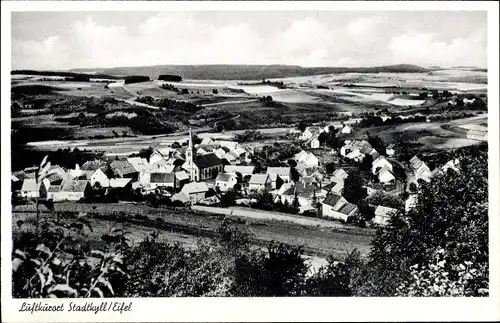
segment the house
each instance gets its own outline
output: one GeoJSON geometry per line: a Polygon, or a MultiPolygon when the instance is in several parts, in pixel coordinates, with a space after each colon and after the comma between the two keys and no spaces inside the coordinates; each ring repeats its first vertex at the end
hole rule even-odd
{"type": "Polygon", "coordinates": [[[151,173],[149,187],[151,189],[155,189],[159,187],[170,187],[174,189],[178,187],[176,182],[175,175],[174,173],[151,173]]]}
{"type": "Polygon", "coordinates": [[[198,147],[196,151],[196,155],[201,155],[209,153],[209,151],[204,149],[203,147],[198,147]]]}
{"type": "Polygon", "coordinates": [[[386,167],[392,171],[393,170],[393,166],[385,157],[381,156],[379,158],[375,159],[372,163],[372,172],[374,175],[378,173],[379,171],[379,169],[386,167]]]}
{"type": "Polygon", "coordinates": [[[376,207],[375,212],[375,216],[372,221],[377,224],[383,226],[387,225],[389,220],[392,215],[397,214],[398,210],[393,208],[382,206],[380,206],[380,205],[376,207]]]}
{"type": "Polygon", "coordinates": [[[221,159],[214,153],[209,153],[204,155],[196,156],[194,150],[191,132],[191,128],[189,131],[188,146],[185,152],[186,160],[183,165],[182,168],[186,170],[190,176],[192,181],[203,181],[207,179],[212,179],[216,177],[219,173],[223,171],[224,164],[222,159],[221,159]]]}
{"type": "Polygon", "coordinates": [[[392,169],[386,166],[383,166],[381,170],[380,168],[377,174],[380,183],[386,184],[390,184],[395,182],[396,178],[393,172],[392,173],[392,169]]]}
{"type": "Polygon", "coordinates": [[[323,189],[328,193],[341,194],[344,187],[344,180],[338,179],[334,179],[333,181],[323,186],[323,189]]]}
{"type": "Polygon", "coordinates": [[[106,171],[108,167],[108,164],[104,161],[98,160],[94,160],[92,161],[88,161],[84,163],[81,167],[78,167],[78,165],[76,165],[76,168],[78,168],[82,171],[94,171],[98,169],[103,169],[101,170],[106,171]]]}
{"type": "Polygon", "coordinates": [[[353,132],[353,128],[351,126],[347,125],[346,125],[342,128],[341,133],[345,134],[349,134],[353,132]]]}
{"type": "Polygon", "coordinates": [[[41,183],[37,183],[35,178],[25,178],[23,182],[20,192],[20,196],[27,198],[33,198],[40,197],[41,183]]]}
{"type": "Polygon", "coordinates": [[[217,144],[228,149],[229,150],[228,152],[236,149],[239,147],[239,143],[235,141],[229,141],[221,140],[217,140],[216,143],[217,144]]]}
{"type": "Polygon", "coordinates": [[[322,214],[324,217],[347,221],[349,217],[354,216],[358,211],[357,205],[350,203],[346,200],[341,195],[329,193],[325,198],[322,203],[322,214]]]}
{"type": "Polygon", "coordinates": [[[206,138],[202,138],[204,139],[202,140],[200,145],[214,145],[215,143],[213,139],[209,137],[204,137],[206,138]]]}
{"type": "Polygon", "coordinates": [[[50,190],[47,194],[47,198],[53,200],[54,202],[59,201],[77,201],[88,196],[91,189],[90,180],[65,180],[61,185],[59,189],[50,190]]]}
{"type": "Polygon", "coordinates": [[[349,159],[357,162],[361,162],[364,160],[365,156],[359,149],[356,149],[347,154],[345,157],[349,159]]]}
{"type": "Polygon", "coordinates": [[[307,127],[299,138],[301,140],[307,141],[311,139],[313,136],[318,135],[322,132],[322,129],[318,127],[307,127]]]}
{"type": "Polygon", "coordinates": [[[320,144],[319,137],[318,135],[314,135],[313,137],[306,142],[306,145],[310,146],[310,148],[315,149],[320,148],[320,144]]]}
{"type": "Polygon", "coordinates": [[[169,157],[169,155],[168,154],[164,154],[157,149],[155,149],[149,157],[149,163],[152,164],[153,164],[158,161],[164,159],[168,159],[169,157]]]}
{"type": "Polygon", "coordinates": [[[149,164],[147,160],[147,159],[139,157],[130,157],[132,158],[127,158],[127,160],[139,173],[143,172],[149,168],[149,164]]]}
{"type": "Polygon", "coordinates": [[[61,184],[64,179],[69,179],[69,177],[65,172],[64,177],[62,176],[58,173],[52,173],[43,179],[42,182],[45,189],[43,190],[42,191],[43,195],[42,193],[41,197],[46,197],[47,190],[52,186],[57,186],[61,185],[61,184]]]}
{"type": "Polygon", "coordinates": [[[90,179],[90,186],[95,187],[97,183],[99,187],[105,188],[109,187],[109,182],[110,180],[106,174],[99,168],[92,173],[89,179],[90,179]]]}
{"type": "Polygon", "coordinates": [[[271,179],[269,175],[267,174],[255,174],[253,175],[252,175],[248,183],[248,189],[250,190],[254,190],[258,191],[266,189],[271,189],[272,187],[271,179]]]}
{"type": "Polygon", "coordinates": [[[219,173],[216,178],[215,182],[215,186],[219,188],[222,191],[226,191],[230,189],[234,188],[235,184],[237,184],[237,176],[233,173],[219,173]]]}
{"type": "Polygon", "coordinates": [[[160,173],[159,172],[169,173],[173,171],[175,167],[174,164],[169,162],[169,160],[161,159],[149,164],[149,165],[150,166],[145,169],[146,171],[142,173],[144,174],[154,172],[160,173]]]}
{"type": "Polygon", "coordinates": [[[467,138],[481,141],[485,141],[489,140],[487,138],[488,133],[487,130],[471,129],[467,132],[467,138]]]}
{"type": "Polygon", "coordinates": [[[280,201],[283,203],[287,203],[291,206],[297,198],[298,207],[302,209],[309,206],[315,206],[314,204],[317,202],[321,203],[325,199],[326,195],[326,190],[320,188],[314,185],[303,183],[298,183],[297,185],[293,185],[289,184],[288,185],[286,190],[279,190],[277,195],[275,201],[280,201]]]}
{"type": "Polygon", "coordinates": [[[283,181],[285,183],[287,183],[291,181],[291,171],[290,167],[267,167],[267,169],[266,174],[270,175],[275,174],[279,176],[283,181]]]}
{"type": "Polygon", "coordinates": [[[240,173],[243,177],[252,175],[254,172],[254,166],[245,166],[231,165],[227,165],[225,166],[224,167],[224,172],[227,173],[240,173]]]}
{"type": "Polygon", "coordinates": [[[121,194],[126,194],[126,193],[131,191],[132,189],[132,179],[128,178],[111,178],[109,182],[109,186],[108,190],[116,192],[117,197],[121,194]]]}
{"type": "Polygon", "coordinates": [[[139,172],[126,160],[114,160],[110,165],[115,175],[122,178],[130,178],[134,180],[134,181],[138,180],[139,176],[139,172]]]}
{"type": "Polygon", "coordinates": [[[209,190],[207,184],[204,182],[192,182],[185,184],[182,189],[181,192],[185,194],[189,197],[189,201],[191,201],[191,203],[196,203],[200,200],[206,197],[206,194],[209,190]]]}
{"type": "Polygon", "coordinates": [[[365,140],[346,140],[340,150],[340,154],[345,157],[348,154],[353,151],[358,150],[361,152],[361,150],[369,151],[371,153],[373,148],[369,142],[365,140]]]}
{"type": "Polygon", "coordinates": [[[415,156],[410,159],[409,163],[414,172],[415,180],[418,184],[418,180],[421,179],[427,182],[430,182],[432,175],[432,173],[427,165],[415,155],[415,156]]]}
{"type": "Polygon", "coordinates": [[[302,150],[302,151],[295,155],[294,160],[299,164],[303,164],[306,168],[319,166],[319,159],[314,154],[309,152],[309,153],[302,150]]]}
{"type": "Polygon", "coordinates": [[[393,156],[395,153],[395,144],[391,144],[393,143],[389,144],[386,148],[386,154],[389,156],[393,156]]]}
{"type": "Polygon", "coordinates": [[[219,148],[213,151],[213,152],[218,158],[222,158],[226,155],[226,151],[223,148],[219,148]]]}
{"type": "Polygon", "coordinates": [[[348,176],[348,173],[344,170],[341,168],[336,170],[335,170],[332,175],[332,178],[335,180],[340,180],[344,181],[348,176]]]}

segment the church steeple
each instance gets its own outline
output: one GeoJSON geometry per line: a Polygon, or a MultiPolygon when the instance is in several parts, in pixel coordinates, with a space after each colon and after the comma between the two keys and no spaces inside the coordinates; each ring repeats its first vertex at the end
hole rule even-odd
{"type": "Polygon", "coordinates": [[[188,146],[186,152],[186,162],[187,162],[191,165],[194,161],[194,150],[192,137],[191,128],[189,128],[188,146]]]}

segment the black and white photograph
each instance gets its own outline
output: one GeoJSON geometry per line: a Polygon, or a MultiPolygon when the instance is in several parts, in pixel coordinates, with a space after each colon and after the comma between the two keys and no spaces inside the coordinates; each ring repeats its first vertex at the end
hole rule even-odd
{"type": "MultiPolygon", "coordinates": [[[[2,69],[2,122],[10,130],[2,134],[2,195],[2,246],[2,283],[12,300],[25,300],[17,315],[46,311],[59,311],[50,304],[64,304],[64,311],[89,311],[99,321],[99,312],[133,312],[133,299],[186,299],[286,297],[316,297],[348,298],[412,297],[498,298],[498,290],[492,289],[492,253],[490,221],[493,213],[498,224],[498,191],[492,191],[491,182],[498,188],[498,89],[489,87],[492,80],[498,86],[498,49],[491,51],[489,24],[493,16],[486,10],[376,10],[310,10],[305,3],[302,9],[246,10],[198,9],[170,10],[148,6],[148,10],[108,10],[61,10],[55,5],[42,10],[11,10],[7,69],[2,69]],[[94,302],[57,303],[55,299],[87,299],[94,302]],[[497,64],[493,69],[490,53],[496,54],[497,64]],[[119,305],[106,299],[121,299],[119,305]]],[[[6,52],[2,31],[2,56],[6,52]]]]}

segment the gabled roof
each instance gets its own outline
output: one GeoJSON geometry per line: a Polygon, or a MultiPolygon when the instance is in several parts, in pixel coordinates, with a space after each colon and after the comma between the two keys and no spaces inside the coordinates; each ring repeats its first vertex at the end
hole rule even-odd
{"type": "Polygon", "coordinates": [[[208,187],[206,183],[204,182],[192,182],[185,184],[182,189],[182,193],[183,192],[187,194],[203,193],[208,191],[208,187]]]}
{"type": "Polygon", "coordinates": [[[390,144],[385,148],[390,150],[391,149],[395,149],[396,147],[396,145],[392,143],[390,144]]]}
{"type": "Polygon", "coordinates": [[[253,174],[249,181],[249,184],[255,184],[264,185],[267,181],[269,177],[269,175],[267,174],[253,174]]]}
{"type": "Polygon", "coordinates": [[[213,139],[209,137],[206,137],[201,141],[201,145],[210,145],[214,144],[214,140],[213,139]]]}
{"type": "Polygon", "coordinates": [[[109,182],[109,186],[113,188],[123,188],[127,186],[131,181],[133,179],[127,178],[111,178],[109,182]]]}
{"type": "Polygon", "coordinates": [[[282,176],[289,176],[290,174],[290,168],[288,167],[268,167],[266,173],[267,174],[276,174],[282,176]]]}
{"type": "Polygon", "coordinates": [[[181,181],[189,179],[189,175],[184,171],[177,171],[179,172],[175,172],[175,175],[178,180],[181,181]]]}
{"type": "Polygon", "coordinates": [[[323,204],[326,204],[333,207],[334,206],[343,198],[341,195],[329,193],[323,201],[323,204]]]}
{"type": "Polygon", "coordinates": [[[89,182],[88,180],[66,180],[61,184],[61,188],[60,191],[63,192],[84,192],[89,182]]]}
{"type": "Polygon", "coordinates": [[[357,206],[351,203],[347,202],[348,203],[343,204],[337,212],[347,215],[349,215],[353,210],[357,209],[357,206]]]}
{"type": "Polygon", "coordinates": [[[124,160],[116,160],[111,163],[111,165],[112,169],[121,175],[133,174],[138,172],[128,161],[124,160]]]}
{"type": "Polygon", "coordinates": [[[409,160],[410,164],[413,169],[417,169],[420,168],[421,165],[424,164],[422,160],[420,160],[416,155],[409,160]]]}
{"type": "Polygon", "coordinates": [[[64,178],[58,173],[53,173],[46,177],[47,180],[51,183],[58,181],[62,181],[64,178]]]}
{"type": "Polygon", "coordinates": [[[103,161],[99,160],[94,160],[92,161],[88,161],[83,164],[80,169],[82,170],[86,170],[90,171],[90,170],[94,171],[100,168],[106,169],[107,167],[107,163],[103,161]]]}
{"type": "Polygon", "coordinates": [[[144,158],[138,157],[132,157],[127,159],[127,161],[139,172],[140,172],[147,169],[149,165],[148,161],[144,158]]]}
{"type": "Polygon", "coordinates": [[[228,182],[232,177],[236,177],[235,176],[234,174],[223,173],[219,173],[216,178],[216,181],[228,182]]]}
{"type": "Polygon", "coordinates": [[[34,178],[34,173],[25,173],[24,170],[20,170],[20,171],[13,172],[12,175],[13,175],[20,180],[23,180],[29,178],[34,178]]]}
{"type": "Polygon", "coordinates": [[[242,174],[253,174],[255,166],[245,166],[231,165],[227,165],[224,167],[224,171],[227,173],[234,173],[238,172],[242,174]]]}
{"type": "Polygon", "coordinates": [[[197,157],[194,163],[198,168],[202,169],[211,167],[223,164],[222,160],[213,153],[209,153],[209,154],[202,155],[197,157]]]}
{"type": "Polygon", "coordinates": [[[344,170],[341,168],[336,170],[335,170],[333,174],[333,177],[336,178],[340,178],[344,179],[348,177],[348,173],[344,170]]]}
{"type": "Polygon", "coordinates": [[[173,173],[151,173],[150,178],[150,182],[153,183],[169,183],[173,184],[175,179],[175,177],[173,173]]]}

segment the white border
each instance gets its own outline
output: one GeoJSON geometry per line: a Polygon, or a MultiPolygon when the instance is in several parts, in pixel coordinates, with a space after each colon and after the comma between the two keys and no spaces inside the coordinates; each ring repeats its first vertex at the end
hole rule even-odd
{"type": "MultiPolygon", "coordinates": [[[[1,157],[1,219],[3,240],[1,244],[2,292],[2,320],[8,322],[49,322],[64,321],[68,322],[165,321],[189,322],[238,321],[383,321],[422,320],[426,321],[449,320],[453,321],[500,320],[500,277],[499,254],[500,250],[499,227],[500,222],[499,201],[499,100],[498,96],[499,82],[499,32],[499,2],[422,2],[418,1],[400,2],[244,2],[182,2],[120,1],[116,2],[58,1],[38,2],[16,1],[1,3],[1,50],[1,85],[1,141],[2,152],[1,157]],[[38,312],[35,316],[18,312],[22,300],[13,300],[11,296],[11,253],[10,164],[10,91],[11,48],[10,11],[191,11],[213,10],[222,11],[238,10],[291,11],[364,11],[427,10],[488,10],[488,38],[489,160],[490,272],[490,297],[486,298],[291,298],[170,298],[134,299],[132,311],[125,314],[102,313],[98,315],[91,313],[52,313],[38,312]]],[[[58,304],[61,300],[41,300],[45,303],[58,304]]]]}

